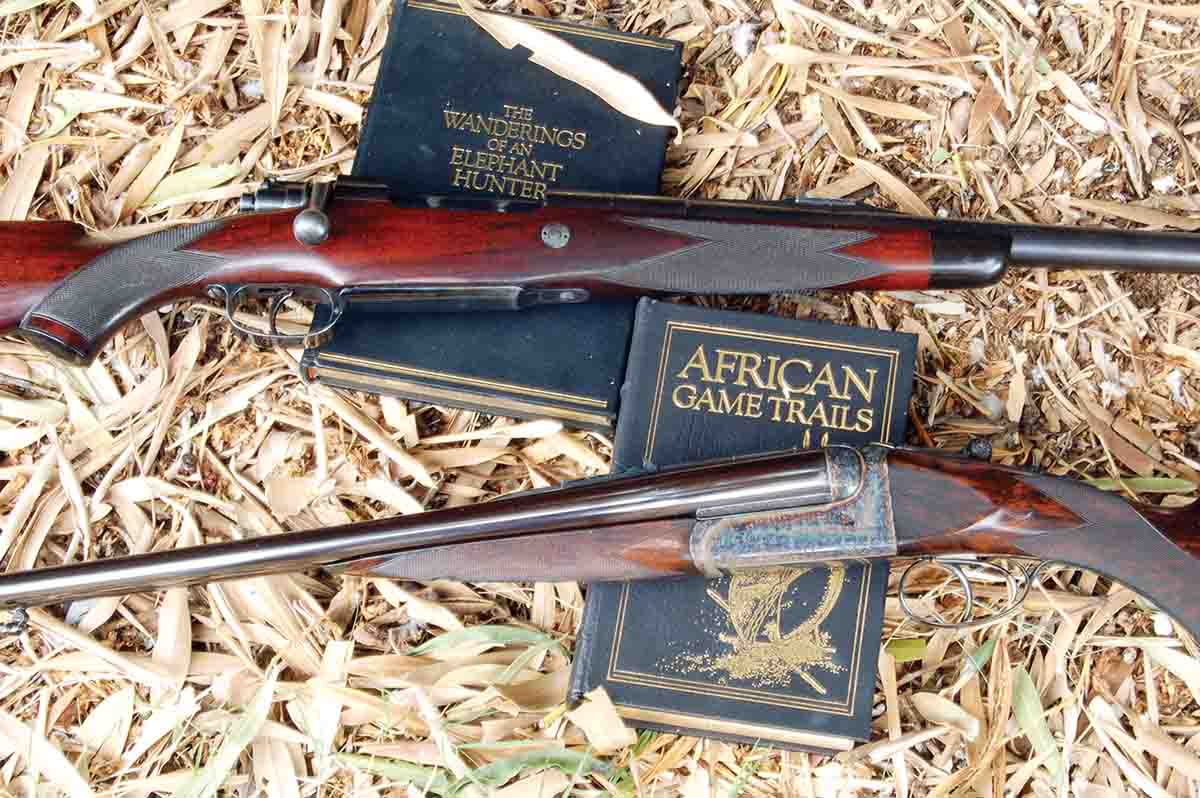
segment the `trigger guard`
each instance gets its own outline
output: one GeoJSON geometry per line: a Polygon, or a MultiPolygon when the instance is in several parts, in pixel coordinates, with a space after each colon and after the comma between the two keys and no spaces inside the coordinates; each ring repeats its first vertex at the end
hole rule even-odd
{"type": "Polygon", "coordinates": [[[225,301],[225,314],[231,326],[236,333],[257,346],[266,347],[281,346],[285,348],[313,348],[328,341],[345,308],[343,294],[321,286],[280,284],[254,284],[238,285],[216,284],[209,288],[210,297],[223,293],[225,301]],[[269,298],[275,300],[281,296],[285,302],[288,298],[306,299],[315,303],[328,305],[330,309],[329,317],[320,328],[301,334],[283,334],[277,332],[276,319],[279,308],[273,305],[269,311],[267,333],[239,322],[236,315],[241,304],[248,300],[269,298]]]}
{"type": "Polygon", "coordinates": [[[1043,570],[1050,563],[1043,561],[1033,568],[1020,566],[1019,574],[990,561],[948,557],[922,557],[909,564],[902,573],[897,585],[898,595],[901,607],[906,616],[916,622],[933,628],[961,630],[977,628],[999,622],[1017,613],[1043,570]],[[911,573],[918,565],[935,564],[954,576],[962,588],[967,605],[960,621],[948,622],[926,617],[913,610],[907,599],[907,586],[911,573]],[[1003,575],[1009,594],[1001,609],[983,618],[974,618],[976,601],[965,567],[975,567],[987,572],[1003,575]]]}

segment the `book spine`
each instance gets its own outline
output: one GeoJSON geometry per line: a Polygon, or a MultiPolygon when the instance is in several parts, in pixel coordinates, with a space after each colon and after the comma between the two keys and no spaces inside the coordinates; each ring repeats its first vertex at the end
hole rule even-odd
{"type": "Polygon", "coordinates": [[[613,473],[634,469],[641,469],[649,466],[642,456],[643,446],[646,436],[646,409],[638,406],[639,381],[645,379],[646,375],[655,373],[651,368],[649,350],[653,348],[637,340],[636,330],[657,329],[650,318],[656,311],[657,301],[644,298],[638,302],[633,325],[635,332],[628,354],[624,380],[620,392],[620,408],[630,409],[621,418],[614,437],[612,468],[613,473]]]}
{"type": "MultiPolygon", "coordinates": [[[[595,658],[594,653],[595,641],[598,636],[598,625],[601,613],[599,607],[600,602],[593,600],[585,601],[584,610],[576,640],[576,644],[567,694],[567,705],[574,707],[592,687],[592,663],[595,658]]],[[[585,588],[590,592],[591,588],[585,588]]]]}

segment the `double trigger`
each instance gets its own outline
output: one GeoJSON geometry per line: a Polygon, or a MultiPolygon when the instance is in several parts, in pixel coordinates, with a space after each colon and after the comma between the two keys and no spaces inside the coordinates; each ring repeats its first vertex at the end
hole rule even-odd
{"type": "MultiPolygon", "coordinates": [[[[313,284],[214,284],[207,289],[211,298],[224,301],[226,314],[235,332],[259,346],[281,346],[286,348],[315,347],[328,340],[344,309],[345,300],[343,292],[313,284]],[[317,328],[304,332],[287,333],[279,330],[280,316],[288,302],[293,300],[316,309],[324,306],[317,328]],[[261,309],[261,302],[266,304],[265,331],[250,326],[238,317],[256,306],[261,309]]],[[[334,182],[323,182],[306,185],[287,183],[270,183],[258,191],[243,198],[241,208],[242,212],[267,212],[299,207],[291,228],[296,241],[305,247],[315,247],[326,241],[331,233],[331,222],[325,210],[333,194],[334,182]]]]}

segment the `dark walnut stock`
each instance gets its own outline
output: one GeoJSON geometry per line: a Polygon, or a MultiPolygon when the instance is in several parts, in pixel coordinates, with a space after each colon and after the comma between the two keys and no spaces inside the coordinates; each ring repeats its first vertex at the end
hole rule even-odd
{"type": "Polygon", "coordinates": [[[916,451],[900,451],[888,458],[899,556],[917,556],[968,553],[989,556],[1019,556],[1074,565],[1108,576],[1130,587],[1160,606],[1196,635],[1200,635],[1200,507],[1200,503],[1179,510],[1129,504],[1116,494],[1099,491],[1081,482],[916,451]]]}
{"type": "Polygon", "coordinates": [[[105,247],[89,241],[80,227],[67,222],[29,222],[25,223],[0,223],[0,256],[3,260],[0,294],[0,332],[7,332],[16,328],[27,312],[44,298],[53,287],[103,251],[105,247]]]}
{"type": "MultiPolygon", "coordinates": [[[[747,260],[745,273],[715,262],[716,251],[698,234],[631,223],[625,214],[646,208],[554,207],[508,212],[447,208],[399,207],[382,200],[334,200],[328,209],[332,235],[314,248],[297,243],[291,226],[297,210],[242,215],[207,224],[194,235],[183,228],[115,246],[88,239],[78,227],[63,223],[0,224],[0,245],[6,246],[5,287],[0,295],[0,334],[21,326],[32,340],[75,362],[88,362],[119,327],[148,310],[180,299],[202,297],[212,285],[301,284],[339,290],[505,285],[529,288],[583,288],[593,297],[675,293],[759,293],[815,287],[915,289],[929,287],[934,258],[933,235],[921,225],[865,230],[859,242],[826,246],[836,256],[816,274],[806,274],[810,259],[790,256],[789,242],[747,260]],[[541,231],[551,222],[569,227],[570,243],[559,249],[544,244],[541,231]]],[[[709,215],[767,233],[841,224],[820,213],[760,214],[720,207],[687,223],[702,226],[709,215]]],[[[986,281],[994,278],[1002,264],[1003,246],[985,236],[968,256],[969,242],[957,240],[941,246],[948,270],[960,279],[966,265],[987,264],[986,281]]]]}

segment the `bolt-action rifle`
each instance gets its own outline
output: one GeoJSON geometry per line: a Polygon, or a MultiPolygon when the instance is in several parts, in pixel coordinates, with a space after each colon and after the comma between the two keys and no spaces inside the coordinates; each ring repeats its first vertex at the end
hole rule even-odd
{"type": "Polygon", "coordinates": [[[0,334],[13,331],[73,363],[87,363],[123,323],[150,309],[184,298],[208,296],[222,303],[237,330],[264,343],[313,346],[325,339],[350,301],[402,300],[415,310],[483,311],[580,302],[596,298],[658,294],[759,294],[831,289],[962,289],[989,285],[1000,279],[1008,265],[1163,272],[1200,272],[1200,235],[916,218],[845,200],[802,199],[794,202],[707,201],[648,196],[554,193],[537,202],[471,196],[398,198],[379,185],[342,179],[335,184],[272,184],[242,199],[242,215],[172,228],[115,245],[104,244],[66,222],[0,223],[4,278],[0,293],[0,334]],[[328,304],[327,323],[302,335],[281,334],[275,321],[288,300],[328,304]],[[238,321],[237,312],[252,306],[266,306],[266,333],[238,321]]]}

